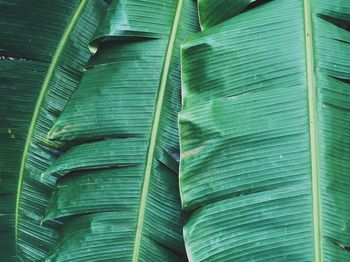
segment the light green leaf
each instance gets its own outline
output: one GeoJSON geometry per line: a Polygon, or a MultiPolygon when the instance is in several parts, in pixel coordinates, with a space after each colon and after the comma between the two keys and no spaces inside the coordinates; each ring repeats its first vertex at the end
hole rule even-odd
{"type": "Polygon", "coordinates": [[[339,0],[330,1],[316,0],[277,0],[262,4],[267,1],[257,1],[256,7],[224,22],[216,20],[215,16],[225,13],[228,5],[237,7],[231,14],[239,14],[242,10],[239,5],[241,1],[220,1],[221,6],[212,6],[210,1],[202,0],[201,10],[214,17],[206,19],[205,30],[189,38],[183,46],[182,55],[184,105],[180,117],[181,156],[180,169],[180,189],[183,207],[194,212],[185,225],[184,234],[186,247],[190,261],[349,261],[350,232],[349,177],[350,159],[349,135],[350,121],[349,107],[350,53],[350,2],[339,0]]]}

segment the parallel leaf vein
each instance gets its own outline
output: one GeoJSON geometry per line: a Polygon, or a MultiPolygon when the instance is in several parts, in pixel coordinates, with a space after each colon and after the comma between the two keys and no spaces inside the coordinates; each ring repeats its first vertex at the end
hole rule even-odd
{"type": "Polygon", "coordinates": [[[176,38],[177,31],[184,2],[184,0],[179,0],[176,10],[168,45],[162,73],[161,77],[160,82],[153,121],[150,138],[143,181],[141,197],[138,217],[136,231],[134,247],[133,252],[133,257],[132,261],[134,262],[138,261],[141,242],[141,239],[147,199],[149,189],[151,172],[152,172],[152,166],[159,127],[160,120],[164,97],[166,87],[169,73],[171,60],[176,38]]]}
{"type": "Polygon", "coordinates": [[[40,92],[35,108],[28,132],[26,139],[20,167],[18,183],[16,200],[15,221],[15,239],[16,247],[17,249],[18,241],[19,219],[19,213],[20,199],[23,183],[24,174],[25,170],[25,166],[32,141],[35,127],[38,120],[42,105],[51,80],[54,75],[57,65],[58,61],[69,38],[69,36],[73,29],[87,1],[88,0],[82,0],[78,6],[70,22],[66,28],[59,43],[50,65],[44,81],[42,86],[40,92]]]}
{"type": "Polygon", "coordinates": [[[313,211],[314,233],[315,261],[319,262],[323,261],[322,256],[321,222],[320,197],[320,181],[319,174],[318,151],[317,125],[316,92],[315,69],[313,47],[312,21],[311,0],[304,0],[304,13],[306,49],[307,75],[308,94],[309,114],[310,136],[311,162],[312,184],[313,211]]]}

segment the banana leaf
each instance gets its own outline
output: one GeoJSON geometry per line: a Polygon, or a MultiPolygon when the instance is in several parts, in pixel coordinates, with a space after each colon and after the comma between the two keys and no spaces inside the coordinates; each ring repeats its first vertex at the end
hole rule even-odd
{"type": "Polygon", "coordinates": [[[182,233],[182,227],[185,216],[181,211],[178,183],[178,166],[179,154],[177,116],[181,106],[180,45],[184,38],[198,28],[195,1],[173,0],[126,0],[112,2],[104,19],[90,45],[96,52],[86,66],[86,70],[78,87],[49,134],[50,140],[63,142],[67,149],[40,177],[45,181],[58,181],[46,210],[45,222],[59,221],[62,226],[58,240],[45,261],[186,261],[182,233]]]}
{"type": "Polygon", "coordinates": [[[7,1],[0,1],[0,32],[0,154],[0,247],[1,261],[42,261],[48,251],[57,241],[59,224],[55,222],[49,224],[41,225],[50,196],[54,181],[43,181],[40,176],[51,164],[59,153],[56,149],[59,144],[47,141],[47,134],[80,80],[84,65],[88,60],[91,54],[87,46],[89,40],[93,37],[100,19],[105,12],[108,3],[104,1],[84,1],[15,0],[7,1]]]}
{"type": "MultiPolygon", "coordinates": [[[[189,261],[350,261],[350,189],[350,85],[350,1],[292,0],[258,1],[254,8],[242,11],[239,5],[240,1],[227,0],[210,11],[213,20],[224,13],[228,6],[237,6],[237,10],[214,26],[207,23],[207,29],[187,39],[182,48],[183,90],[183,108],[180,114],[180,139],[181,149],[180,172],[180,190],[184,209],[193,212],[183,230],[189,261]]],[[[209,10],[211,1],[202,0],[202,6],[200,10],[209,10]]]]}
{"type": "MultiPolygon", "coordinates": [[[[255,4],[263,1],[261,0],[214,0],[216,1],[210,0],[198,0],[198,8],[200,16],[200,26],[202,30],[204,30],[222,22],[228,19],[241,13],[250,8],[255,4]]],[[[262,0],[265,1],[267,0],[262,0]]]]}

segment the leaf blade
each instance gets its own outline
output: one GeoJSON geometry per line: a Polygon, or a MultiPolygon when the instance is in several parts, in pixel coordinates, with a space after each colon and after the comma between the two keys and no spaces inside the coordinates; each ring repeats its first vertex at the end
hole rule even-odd
{"type": "MultiPolygon", "coordinates": [[[[115,1],[107,13],[106,21],[91,44],[98,47],[96,54],[87,66],[87,70],[79,87],[51,132],[51,138],[67,141],[73,141],[73,149],[88,145],[97,162],[106,157],[111,150],[104,151],[104,156],[93,147],[100,139],[107,145],[115,144],[124,139],[128,146],[131,139],[146,141],[145,147],[139,147],[133,153],[116,146],[110,148],[122,156],[128,156],[134,161],[136,153],[143,156],[142,161],[134,171],[135,183],[128,184],[133,190],[120,191],[120,196],[109,193],[105,208],[99,209],[98,204],[102,199],[97,192],[84,191],[87,195],[71,206],[74,211],[65,212],[61,218],[64,222],[62,239],[46,260],[61,260],[73,255],[77,261],[93,259],[114,259],[158,261],[180,261],[184,259],[184,252],[182,236],[182,226],[183,216],[180,209],[177,182],[177,167],[176,156],[178,152],[177,125],[176,115],[180,107],[180,54],[179,49],[182,39],[196,29],[195,3],[191,1],[115,1]],[[124,200],[129,201],[131,210],[129,214],[133,219],[118,222],[117,218],[109,220],[110,224],[122,227],[114,231],[114,239],[121,248],[111,249],[113,242],[108,227],[101,226],[98,232],[94,230],[93,217],[98,217],[107,223],[107,213],[112,212],[117,215],[125,211],[110,203],[113,198],[118,202],[124,200]],[[79,220],[89,219],[80,234],[74,235],[74,227],[68,226],[79,220]],[[94,248],[92,241],[84,245],[78,242],[82,238],[99,240],[99,248],[94,248]],[[120,20],[123,17],[129,17],[127,30],[120,20]],[[89,216],[83,212],[82,206],[89,206],[89,216]],[[145,174],[148,174],[149,184],[145,183],[145,174]],[[142,16],[144,20],[140,21],[132,18],[142,16]],[[135,229],[123,232],[123,228],[135,229]],[[90,204],[82,202],[88,199],[90,204]],[[113,29],[108,27],[112,23],[113,29]],[[143,182],[146,187],[142,188],[143,182]],[[81,143],[85,145],[74,145],[81,143]]],[[[52,201],[59,202],[50,204],[49,214],[57,212],[52,208],[70,209],[69,202],[64,200],[75,190],[58,188],[52,201]]],[[[78,152],[73,159],[67,151],[61,158],[52,172],[58,174],[64,171],[58,164],[63,166],[67,159],[77,160],[85,158],[87,154],[78,152]]],[[[92,174],[93,163],[87,159],[76,171],[87,168],[84,172],[95,182],[98,178],[92,174]]],[[[71,187],[83,179],[74,176],[75,172],[66,173],[61,182],[69,180],[71,187]]],[[[110,186],[106,184],[100,186],[100,194],[110,186]]],[[[115,168],[122,168],[116,164],[115,168]]]]}
{"type": "MultiPolygon", "coordinates": [[[[346,102],[348,98],[344,87],[348,85],[348,74],[349,4],[341,1],[327,3],[323,1],[277,1],[264,4],[210,28],[190,38],[183,46],[183,71],[185,99],[180,117],[181,143],[180,186],[183,206],[189,210],[197,210],[185,226],[186,248],[192,261],[214,261],[219,258],[224,261],[250,259],[256,261],[284,260],[329,261],[347,260],[349,242],[346,236],[349,210],[344,201],[349,197],[343,186],[348,184],[346,160],[349,156],[346,145],[348,119],[346,102]],[[283,242],[294,230],[291,224],[276,221],[270,228],[258,226],[267,212],[262,203],[255,213],[239,215],[232,224],[216,225],[215,217],[206,214],[205,209],[216,205],[218,211],[224,213],[224,203],[221,211],[219,203],[234,202],[252,197],[245,205],[253,204],[253,196],[264,193],[264,189],[286,189],[286,184],[294,186],[299,184],[303,189],[305,185],[308,192],[304,197],[310,201],[298,202],[299,210],[290,211],[293,217],[302,211],[306,214],[302,219],[304,232],[300,241],[283,242]],[[255,220],[256,230],[244,239],[232,228],[241,226],[243,230],[252,230],[254,225],[243,226],[245,222],[261,213],[261,221],[255,220]],[[222,249],[207,251],[200,247],[220,238],[224,240],[222,249]],[[279,139],[293,130],[298,130],[304,137],[293,145],[294,137],[285,137],[284,141],[279,139]],[[198,236],[215,225],[216,232],[202,240],[198,236]],[[286,131],[271,133],[269,138],[265,132],[274,128],[286,131]],[[247,248],[244,255],[237,246],[245,244],[247,248]],[[304,24],[309,21],[311,28],[307,31],[304,24]],[[280,234],[280,243],[273,240],[280,234]],[[261,241],[264,234],[272,236],[261,241]],[[289,24],[282,21],[288,17],[289,24]],[[236,238],[242,241],[233,244],[236,238]],[[254,245],[252,250],[247,245],[254,245]]],[[[276,202],[275,206],[282,214],[285,210],[276,202]]]]}

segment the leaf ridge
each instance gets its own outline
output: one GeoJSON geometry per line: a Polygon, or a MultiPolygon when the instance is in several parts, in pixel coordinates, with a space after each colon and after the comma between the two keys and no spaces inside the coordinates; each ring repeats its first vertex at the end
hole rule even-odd
{"type": "Polygon", "coordinates": [[[147,197],[150,183],[150,177],[152,170],[152,164],[154,156],[155,150],[155,146],[157,139],[162,108],[167,81],[170,69],[171,60],[174,47],[182,9],[184,5],[184,0],[179,0],[176,10],[168,45],[159,87],[154,116],[152,126],[150,140],[148,149],[145,169],[142,187],[140,203],[139,212],[137,222],[137,226],[136,230],[132,261],[138,261],[142,232],[146,206],[147,197]]]}
{"type": "Polygon", "coordinates": [[[318,154],[317,121],[316,98],[316,82],[314,72],[315,65],[314,62],[313,41],[311,11],[311,0],[304,0],[304,13],[305,31],[306,57],[307,73],[308,97],[309,113],[310,135],[311,164],[312,186],[313,215],[314,225],[315,262],[323,261],[322,256],[321,226],[320,207],[320,182],[319,171],[318,154]]]}
{"type": "Polygon", "coordinates": [[[19,210],[20,198],[22,189],[25,165],[32,140],[35,126],[38,120],[41,108],[42,103],[44,102],[45,96],[49,86],[50,81],[54,74],[58,61],[63,50],[65,45],[69,39],[68,37],[74,28],[74,26],[83,10],[87,0],[82,0],[78,6],[74,14],[61,39],[54,55],[43,84],[37,101],[33,115],[27,135],[20,167],[18,183],[16,203],[15,214],[15,237],[16,249],[17,247],[18,238],[19,218],[19,210]]]}

